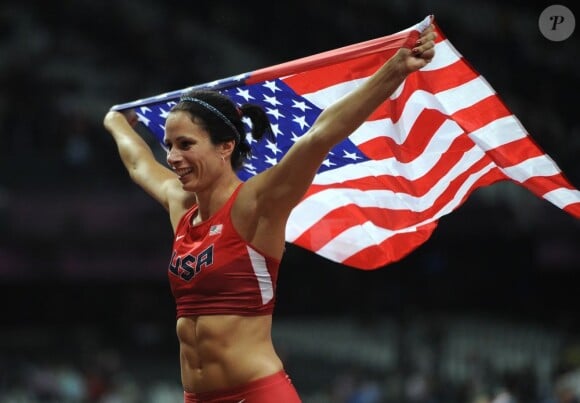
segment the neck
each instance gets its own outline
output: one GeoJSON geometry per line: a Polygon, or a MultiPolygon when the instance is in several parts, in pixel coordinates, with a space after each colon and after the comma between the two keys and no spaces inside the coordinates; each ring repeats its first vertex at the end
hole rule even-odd
{"type": "Polygon", "coordinates": [[[198,212],[194,219],[194,223],[198,223],[206,220],[218,211],[227,201],[241,182],[241,181],[235,174],[225,180],[224,180],[201,192],[196,193],[196,197],[198,206],[198,212]]]}

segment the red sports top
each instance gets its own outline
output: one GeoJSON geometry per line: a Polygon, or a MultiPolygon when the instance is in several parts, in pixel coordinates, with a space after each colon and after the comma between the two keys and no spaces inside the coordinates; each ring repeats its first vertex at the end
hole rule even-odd
{"type": "Polygon", "coordinates": [[[192,217],[197,213],[197,204],[186,212],[178,224],[175,235],[172,255],[168,270],[168,275],[172,292],[176,302],[177,317],[211,314],[260,315],[272,313],[274,308],[276,284],[280,260],[264,255],[242,239],[233,226],[231,219],[231,208],[242,185],[240,185],[221,209],[206,221],[192,226],[192,217]]]}

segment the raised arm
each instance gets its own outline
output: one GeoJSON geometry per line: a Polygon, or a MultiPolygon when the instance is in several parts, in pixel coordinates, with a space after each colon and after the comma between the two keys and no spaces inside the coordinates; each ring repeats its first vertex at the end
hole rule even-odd
{"type": "Polygon", "coordinates": [[[134,129],[137,122],[137,117],[133,111],[124,112],[109,111],[104,118],[104,126],[112,136],[117,146],[120,157],[132,180],[162,205],[171,215],[173,226],[186,209],[193,196],[183,191],[175,173],[158,161],[147,143],[134,129]]]}
{"type": "Polygon", "coordinates": [[[425,66],[434,57],[434,45],[435,35],[433,26],[429,26],[420,36],[415,48],[411,49],[402,48],[360,86],[331,105],[322,112],[308,132],[298,141],[291,148],[281,161],[258,178],[260,187],[266,188],[267,204],[278,206],[275,211],[286,215],[299,202],[312,182],[317,171],[331,149],[357,129],[400,85],[409,74],[425,66]]]}

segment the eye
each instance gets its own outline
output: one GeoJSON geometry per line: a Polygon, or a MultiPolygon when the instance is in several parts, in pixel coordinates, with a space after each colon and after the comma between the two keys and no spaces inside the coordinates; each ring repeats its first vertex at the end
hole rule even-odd
{"type": "Polygon", "coordinates": [[[178,143],[179,148],[185,150],[189,149],[193,144],[193,142],[188,140],[183,140],[178,143]]]}

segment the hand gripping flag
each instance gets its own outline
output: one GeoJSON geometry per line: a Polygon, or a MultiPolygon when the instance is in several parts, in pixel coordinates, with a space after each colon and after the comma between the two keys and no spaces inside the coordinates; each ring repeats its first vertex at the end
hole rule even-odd
{"type": "Polygon", "coordinates": [[[511,180],[580,219],[580,192],[571,185],[554,161],[540,149],[486,80],[472,68],[436,25],[431,15],[415,25],[395,34],[344,47],[232,77],[114,106],[116,110],[135,109],[141,122],[161,141],[167,114],[180,95],[192,89],[204,88],[218,90],[228,95],[239,104],[249,102],[262,105],[269,114],[276,142],[252,142],[253,156],[238,174],[242,181],[277,163],[297,139],[308,130],[322,110],[357,86],[374,72],[401,47],[412,47],[420,32],[433,21],[438,34],[435,57],[425,68],[408,76],[402,85],[348,138],[334,148],[323,163],[307,193],[293,211],[288,222],[286,237],[287,241],[347,266],[367,270],[379,268],[401,259],[428,240],[441,218],[460,207],[475,189],[504,180],[511,180]]]}

